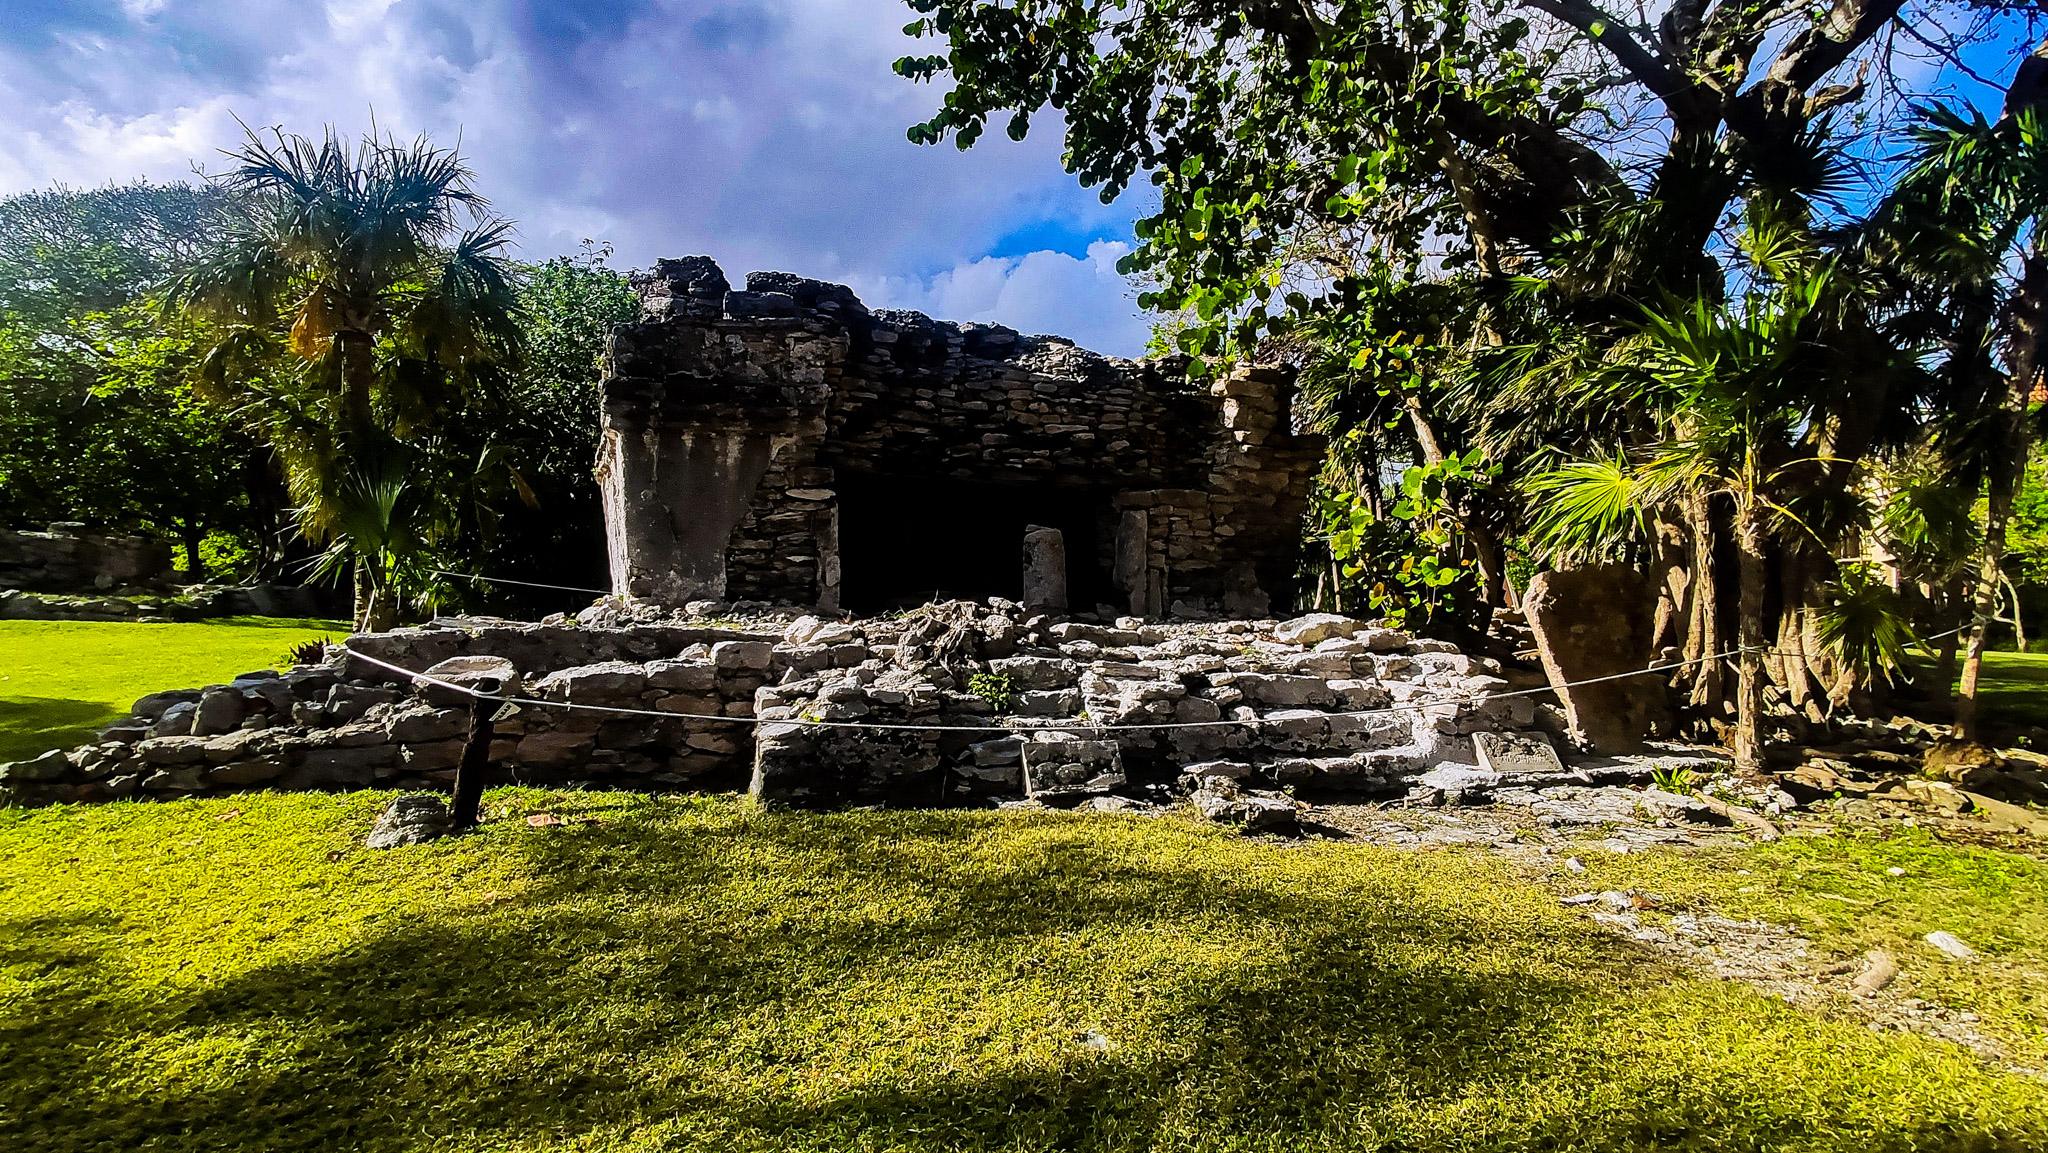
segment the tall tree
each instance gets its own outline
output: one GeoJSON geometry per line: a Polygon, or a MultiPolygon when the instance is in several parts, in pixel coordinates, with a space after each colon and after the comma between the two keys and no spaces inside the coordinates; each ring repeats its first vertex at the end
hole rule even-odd
{"type": "MultiPolygon", "coordinates": [[[[1064,118],[1068,169],[1111,198],[1142,178],[1158,192],[1124,267],[1155,286],[1143,302],[1181,317],[1175,338],[1200,376],[1214,359],[1272,355],[1276,344],[1347,372],[1352,403],[1321,405],[1342,433],[1398,421],[1407,460],[1485,462],[1481,482],[1449,507],[1490,604],[1500,604],[1503,543],[1533,522],[1523,480],[1570,460],[1639,454],[1715,432],[1712,416],[1580,389],[1582,403],[1559,403],[1558,380],[1598,379],[1657,343],[1644,315],[1702,318],[1690,335],[1745,342],[1776,296],[1750,292],[1746,257],[1731,239],[1745,213],[1783,222],[1777,232],[1806,249],[1841,248],[1863,202],[1851,158],[1876,171],[1906,119],[1873,114],[1898,107],[1899,83],[1884,67],[1899,37],[1949,55],[1974,33],[2024,24],[2025,13],[1978,9],[1958,34],[1944,30],[1956,8],[1897,0],[1832,0],[1817,7],[1700,0],[1618,11],[1587,0],[1238,0],[910,0],[913,33],[943,40],[943,52],[900,60],[902,75],[953,84],[936,115],[909,131],[913,140],[973,145],[993,118],[1018,138],[1049,108],[1064,118]]],[[[1678,582],[1692,701],[1714,716],[1729,700],[1715,653],[1739,647],[1740,710],[1753,722],[1764,676],[1809,720],[1824,720],[1830,659],[1817,642],[1854,512],[1860,462],[1918,437],[1933,384],[1917,369],[1923,345],[1860,289],[1830,297],[1830,390],[1797,394],[1799,420],[1783,424],[1783,380],[1707,363],[1720,385],[1763,390],[1719,411],[1767,415],[1714,468],[1741,485],[1702,484],[1660,509],[1652,549],[1687,578],[1678,582]]],[[[1752,365],[1786,353],[1749,350],[1752,365]]]]}
{"type": "Polygon", "coordinates": [[[321,139],[251,131],[218,184],[234,195],[220,242],[177,276],[171,296],[186,312],[218,327],[203,376],[217,395],[248,404],[281,456],[306,535],[329,544],[331,558],[354,573],[358,628],[384,628],[393,623],[407,585],[420,583],[433,545],[479,509],[503,466],[502,454],[470,451],[474,437],[444,436],[446,415],[460,412],[463,396],[500,376],[521,354],[514,312],[514,269],[505,253],[512,226],[491,216],[463,159],[420,138],[408,143],[369,136],[352,147],[330,128],[321,139]],[[423,504],[415,515],[396,517],[396,493],[423,504]],[[288,349],[296,363],[290,372],[275,371],[277,349],[288,349]]]}
{"type": "Polygon", "coordinates": [[[196,254],[201,238],[213,232],[227,206],[220,191],[188,185],[136,183],[82,191],[59,188],[0,199],[0,412],[0,518],[24,524],[69,519],[162,533],[183,543],[187,572],[204,577],[199,546],[210,531],[223,530],[259,551],[276,498],[260,445],[226,412],[210,409],[194,396],[187,380],[207,340],[194,325],[164,326],[148,299],[167,273],[196,254]]]}

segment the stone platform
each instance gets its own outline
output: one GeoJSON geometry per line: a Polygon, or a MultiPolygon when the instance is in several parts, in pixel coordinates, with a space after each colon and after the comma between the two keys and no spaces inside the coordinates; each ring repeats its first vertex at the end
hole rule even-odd
{"type": "Polygon", "coordinates": [[[1534,732],[1535,698],[1510,693],[1493,662],[1461,654],[1448,644],[1346,618],[1178,623],[1055,617],[1000,600],[933,604],[898,617],[843,621],[787,614],[643,619],[613,603],[541,624],[466,617],[352,639],[320,665],[251,673],[223,685],[151,694],[95,743],[0,768],[0,786],[22,803],[173,796],[255,789],[445,788],[460,756],[468,713],[460,697],[421,686],[354,653],[426,674],[453,658],[491,656],[511,662],[531,700],[500,721],[492,754],[498,781],[664,790],[749,790],[764,802],[818,806],[879,803],[928,805],[1020,801],[1072,805],[1115,794],[1155,801],[1192,791],[1242,798],[1276,790],[1367,798],[1482,791],[1510,778],[1529,787],[1577,781],[1534,732]],[[645,710],[634,714],[581,711],[562,704],[645,710]],[[1533,734],[1531,740],[1473,740],[1479,734],[1533,734]]]}

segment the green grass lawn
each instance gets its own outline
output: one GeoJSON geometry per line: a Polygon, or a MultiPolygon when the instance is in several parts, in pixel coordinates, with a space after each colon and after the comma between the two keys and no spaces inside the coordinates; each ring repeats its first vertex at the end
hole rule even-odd
{"type": "Polygon", "coordinates": [[[274,796],[0,812],[0,1147],[20,1153],[65,1150],[1337,1150],[2036,1150],[2048,1147],[2048,1082],[1991,1068],[1959,1047],[1781,1003],[1740,984],[1700,978],[1648,948],[1598,930],[1556,898],[1591,884],[1642,883],[1670,896],[1665,907],[1761,912],[1802,925],[1830,956],[1880,943],[1899,951],[1911,991],[1932,997],[1980,983],[1984,1028],[2025,1061],[2044,1056],[2048,866],[2011,853],[1942,847],[1923,837],[1777,845],[1721,855],[1590,857],[1591,877],[1532,877],[1484,855],[1251,842],[1185,820],[983,813],[764,814],[736,800],[505,791],[481,834],[383,854],[358,847],[385,794],[274,796]],[[1913,939],[1934,924],[1955,931],[1986,954],[1965,973],[1913,939]],[[542,810],[566,822],[538,828],[521,818],[542,810]]]}
{"type": "Polygon", "coordinates": [[[220,683],[239,673],[274,666],[290,647],[308,639],[346,636],[349,627],[336,622],[237,617],[227,620],[172,624],[0,621],[0,764],[90,740],[94,730],[126,713],[136,699],[153,691],[220,683]]]}
{"type": "Polygon", "coordinates": [[[1979,683],[1979,697],[1986,721],[2008,727],[2048,727],[2048,653],[2024,653],[2004,651],[1988,651],[1985,656],[1979,683]]]}

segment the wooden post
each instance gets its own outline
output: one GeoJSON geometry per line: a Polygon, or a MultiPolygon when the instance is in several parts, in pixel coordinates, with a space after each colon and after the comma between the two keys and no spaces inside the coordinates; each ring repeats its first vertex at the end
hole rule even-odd
{"type": "Polygon", "coordinates": [[[494,678],[484,678],[474,682],[473,687],[479,695],[472,697],[469,732],[456,775],[451,816],[452,831],[461,832],[473,828],[478,823],[481,794],[484,789],[491,745],[494,737],[494,719],[501,702],[490,698],[501,690],[502,683],[494,678]]]}

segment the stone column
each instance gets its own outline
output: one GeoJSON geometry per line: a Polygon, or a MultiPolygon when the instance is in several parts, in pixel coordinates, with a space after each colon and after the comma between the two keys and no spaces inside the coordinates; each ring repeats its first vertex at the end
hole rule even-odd
{"type": "Polygon", "coordinates": [[[679,605],[693,599],[722,597],[725,592],[725,550],[774,454],[773,437],[746,429],[720,430],[657,427],[633,436],[608,429],[601,445],[598,472],[603,497],[614,593],[679,605]]]}
{"type": "Polygon", "coordinates": [[[1148,513],[1143,509],[1134,508],[1122,510],[1117,531],[1114,575],[1117,585],[1127,594],[1129,611],[1134,615],[1143,617],[1152,615],[1155,607],[1148,588],[1150,535],[1148,513]]]}
{"type": "Polygon", "coordinates": [[[1028,608],[1047,611],[1063,611],[1068,608],[1067,568],[1063,534],[1060,530],[1039,526],[1028,526],[1023,539],[1023,566],[1022,601],[1028,608]]]}

